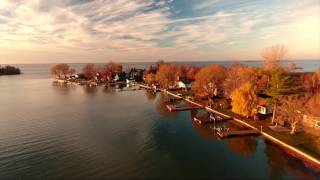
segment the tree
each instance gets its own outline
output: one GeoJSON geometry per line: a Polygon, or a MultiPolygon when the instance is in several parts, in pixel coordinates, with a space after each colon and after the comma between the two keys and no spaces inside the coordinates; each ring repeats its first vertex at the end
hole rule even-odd
{"type": "Polygon", "coordinates": [[[320,115],[320,92],[316,92],[318,93],[314,94],[311,96],[306,104],[306,111],[308,115],[315,116],[319,117],[320,115]]]}
{"type": "Polygon", "coordinates": [[[209,97],[210,101],[212,99],[211,98],[218,95],[220,90],[221,92],[223,88],[223,81],[225,80],[226,76],[226,70],[224,66],[218,65],[210,65],[200,69],[198,73],[196,74],[195,78],[195,82],[194,82],[192,87],[192,91],[196,96],[205,94],[204,95],[209,97]]]}
{"type": "Polygon", "coordinates": [[[185,65],[173,65],[174,70],[175,69],[173,73],[175,74],[175,80],[179,81],[178,80],[186,79],[187,75],[185,74],[187,74],[187,70],[185,65]]]}
{"type": "Polygon", "coordinates": [[[232,111],[243,116],[247,117],[252,117],[256,115],[257,111],[256,107],[257,105],[257,99],[256,90],[255,86],[248,82],[247,82],[239,88],[235,90],[231,93],[232,102],[231,103],[232,107],[232,111]]]}
{"type": "Polygon", "coordinates": [[[70,69],[68,65],[63,63],[59,64],[52,66],[50,70],[52,75],[58,76],[59,78],[62,77],[64,78],[66,75],[70,74],[70,69]]]}
{"type": "Polygon", "coordinates": [[[195,78],[195,76],[200,69],[199,67],[192,66],[188,66],[186,69],[187,73],[186,71],[186,78],[190,80],[194,80],[195,78]]]}
{"type": "Polygon", "coordinates": [[[149,86],[150,86],[156,83],[156,75],[154,74],[147,74],[145,79],[145,83],[149,86]]]}
{"type": "Polygon", "coordinates": [[[320,67],[315,73],[318,79],[320,79],[320,67]]]}
{"type": "Polygon", "coordinates": [[[303,113],[305,108],[306,98],[302,96],[300,97],[294,96],[291,96],[287,97],[281,101],[281,105],[279,106],[278,115],[278,119],[281,119],[289,123],[291,128],[291,134],[295,134],[298,123],[303,119],[303,113]]]}
{"type": "Polygon", "coordinates": [[[159,69],[157,73],[157,78],[159,83],[162,88],[168,89],[170,85],[171,86],[174,85],[176,78],[174,71],[175,70],[173,66],[169,64],[161,64],[160,66],[159,64],[159,69]]]}
{"type": "Polygon", "coordinates": [[[96,70],[93,64],[86,64],[82,70],[82,71],[84,75],[87,79],[93,79],[96,74],[96,70]]]}
{"type": "Polygon", "coordinates": [[[12,75],[21,74],[21,72],[19,68],[12,66],[6,65],[8,66],[2,67],[0,65],[0,75],[12,75]]]}
{"type": "Polygon", "coordinates": [[[69,70],[69,74],[72,75],[76,73],[76,70],[74,68],[70,68],[69,70]]]}
{"type": "Polygon", "coordinates": [[[123,68],[121,64],[118,64],[111,62],[108,63],[103,65],[102,67],[98,68],[97,72],[101,75],[101,78],[102,80],[108,82],[106,81],[111,81],[112,79],[116,74],[121,75],[121,74],[123,70],[123,68]]]}
{"type": "Polygon", "coordinates": [[[224,88],[224,91],[226,96],[230,96],[232,92],[233,91],[238,88],[245,83],[251,81],[252,76],[253,72],[252,69],[245,66],[244,66],[238,62],[233,62],[227,71],[227,76],[223,84],[224,88]]]}
{"type": "Polygon", "coordinates": [[[156,67],[156,71],[158,71],[161,65],[165,64],[164,60],[161,59],[159,60],[155,63],[156,65],[155,69],[156,67]]]}
{"type": "Polygon", "coordinates": [[[285,59],[288,51],[286,47],[283,45],[275,45],[273,46],[272,46],[263,50],[261,54],[261,55],[263,59],[265,64],[265,68],[267,69],[271,69],[275,67],[280,65],[281,61],[285,59]]]}
{"type": "Polygon", "coordinates": [[[144,74],[143,74],[145,78],[148,74],[156,74],[157,73],[157,69],[151,65],[150,64],[149,68],[145,69],[144,74]]]}
{"type": "Polygon", "coordinates": [[[272,125],[275,121],[275,119],[277,110],[277,106],[282,99],[286,96],[288,96],[297,95],[299,90],[301,90],[301,87],[295,86],[292,85],[293,81],[291,77],[288,73],[287,71],[280,67],[276,67],[272,69],[271,74],[271,80],[270,80],[268,89],[266,90],[266,94],[272,97],[268,100],[268,104],[273,106],[273,108],[272,125]]]}
{"type": "Polygon", "coordinates": [[[300,75],[300,81],[302,82],[300,82],[302,86],[303,86],[306,91],[310,92],[314,92],[316,90],[317,86],[316,87],[317,81],[317,79],[315,73],[304,73],[300,75]]]}
{"type": "Polygon", "coordinates": [[[314,77],[314,81],[315,87],[314,85],[315,89],[318,89],[319,91],[320,87],[320,68],[315,72],[314,77]]]}

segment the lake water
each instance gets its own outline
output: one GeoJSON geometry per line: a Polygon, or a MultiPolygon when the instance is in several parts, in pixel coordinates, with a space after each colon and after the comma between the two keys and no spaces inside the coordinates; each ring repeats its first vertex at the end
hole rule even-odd
{"type": "Polygon", "coordinates": [[[198,177],[235,178],[261,178],[265,179],[284,178],[317,178],[320,174],[314,170],[305,166],[302,162],[287,155],[278,147],[267,142],[262,137],[247,137],[218,140],[212,136],[210,129],[199,127],[192,123],[192,118],[196,112],[188,111],[171,113],[166,110],[164,104],[165,97],[161,94],[153,95],[143,91],[125,91],[117,92],[112,88],[106,89],[102,87],[96,88],[89,88],[78,86],[61,86],[52,84],[48,70],[51,65],[17,65],[25,74],[18,76],[0,76],[0,179],[15,178],[53,179],[66,178],[192,178],[198,177]]]}

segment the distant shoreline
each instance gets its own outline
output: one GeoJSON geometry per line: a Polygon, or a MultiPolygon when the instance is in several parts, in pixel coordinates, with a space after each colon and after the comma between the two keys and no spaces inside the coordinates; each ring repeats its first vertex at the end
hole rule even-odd
{"type": "MultiPolygon", "coordinates": [[[[174,61],[166,60],[166,62],[171,63],[204,63],[227,62],[232,62],[236,60],[205,60],[181,61],[174,61]]],[[[11,64],[1,63],[4,65],[44,65],[49,64],[47,65],[54,64],[58,64],[63,62],[44,62],[42,63],[9,63],[11,64]]],[[[114,62],[124,64],[141,64],[145,63],[152,64],[157,62],[155,61],[112,61],[114,62]]],[[[305,61],[307,62],[314,61],[318,61],[320,62],[320,59],[306,59],[300,60],[296,59],[298,60],[283,60],[283,62],[301,62],[305,61]]],[[[102,61],[97,62],[93,62],[87,61],[89,62],[66,62],[69,64],[85,64],[90,63],[97,64],[101,64],[106,63],[102,61]]],[[[263,60],[238,60],[236,61],[243,62],[263,62],[263,60]]],[[[65,63],[64,61],[63,63],[65,63]]],[[[320,67],[320,63],[319,64],[320,67]]]]}

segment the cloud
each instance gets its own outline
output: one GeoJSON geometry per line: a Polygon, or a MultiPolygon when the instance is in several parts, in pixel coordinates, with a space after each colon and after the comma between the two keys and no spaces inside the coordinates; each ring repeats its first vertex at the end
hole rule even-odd
{"type": "MultiPolygon", "coordinates": [[[[300,51],[294,55],[319,58],[320,43],[313,38],[318,36],[316,30],[319,17],[320,4],[315,0],[300,1],[296,0],[272,0],[268,3],[261,1],[242,0],[237,3],[227,0],[177,1],[167,0],[60,0],[53,1],[41,0],[0,0],[0,48],[18,52],[33,52],[37,51],[48,52],[52,55],[56,52],[66,56],[66,60],[78,57],[76,53],[83,54],[94,59],[115,58],[112,60],[123,59],[129,59],[150,60],[164,56],[172,58],[193,57],[218,59],[216,58],[227,57],[228,51],[233,51],[237,48],[243,52],[247,49],[254,49],[274,43],[282,43],[291,42],[287,45],[297,51],[301,45],[310,49],[302,48],[304,52],[300,51]]],[[[54,59],[54,57],[45,57],[45,53],[41,53],[44,57],[36,59],[54,59]]],[[[253,58],[252,54],[248,53],[247,58],[253,58]]],[[[18,60],[18,55],[11,59],[18,60]]]]}

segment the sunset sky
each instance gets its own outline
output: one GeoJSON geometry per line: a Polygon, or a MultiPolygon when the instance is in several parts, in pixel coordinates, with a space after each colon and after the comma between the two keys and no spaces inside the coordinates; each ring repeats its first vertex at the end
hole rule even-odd
{"type": "Polygon", "coordinates": [[[0,64],[27,63],[77,62],[138,61],[154,61],[158,59],[163,59],[169,61],[222,60],[259,60],[261,49],[274,44],[283,44],[288,47],[289,53],[288,59],[320,59],[320,0],[314,0],[53,0],[0,0],[0,64]]]}

